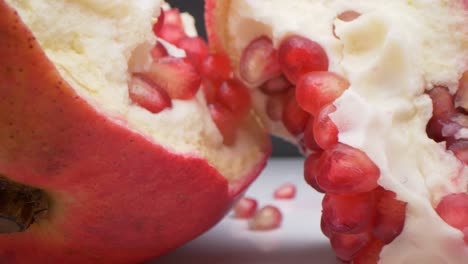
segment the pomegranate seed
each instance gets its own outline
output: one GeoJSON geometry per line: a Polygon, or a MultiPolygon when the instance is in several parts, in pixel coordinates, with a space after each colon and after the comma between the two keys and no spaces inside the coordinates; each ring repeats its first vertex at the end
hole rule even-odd
{"type": "Polygon", "coordinates": [[[322,203],[323,211],[322,218],[329,228],[334,232],[352,234],[364,232],[371,225],[375,215],[375,204],[373,191],[368,193],[365,193],[349,195],[340,195],[326,194],[322,203]]]}
{"type": "Polygon", "coordinates": [[[235,121],[235,119],[231,111],[223,105],[214,103],[216,104],[209,105],[209,109],[211,117],[213,121],[216,125],[220,132],[223,137],[223,143],[228,146],[234,144],[236,137],[236,130],[238,125],[235,121]]]}
{"type": "Polygon", "coordinates": [[[361,14],[355,11],[349,10],[350,11],[346,11],[338,15],[337,18],[343,21],[348,22],[352,21],[356,19],[361,16],[361,14]]]}
{"type": "Polygon", "coordinates": [[[307,183],[312,187],[319,192],[324,193],[325,193],[318,184],[316,179],[317,171],[317,166],[321,156],[321,153],[316,153],[309,155],[305,161],[304,166],[304,178],[307,183]]]}
{"type": "Polygon", "coordinates": [[[310,115],[303,110],[302,110],[295,99],[294,93],[291,93],[286,100],[283,112],[282,120],[287,130],[292,134],[296,136],[304,132],[306,126],[309,119],[310,115]]]}
{"type": "Polygon", "coordinates": [[[317,151],[322,150],[317,143],[315,139],[314,132],[314,118],[312,117],[310,117],[304,132],[304,144],[306,148],[312,151],[317,151]]]}
{"type": "Polygon", "coordinates": [[[402,231],[404,226],[406,213],[406,203],[398,200],[396,200],[396,194],[390,191],[387,191],[379,187],[376,192],[379,197],[377,205],[376,223],[373,231],[375,237],[386,244],[388,244],[394,240],[402,231]]]}
{"type": "Polygon", "coordinates": [[[456,194],[451,194],[444,197],[442,199],[438,205],[436,210],[440,217],[447,223],[453,227],[462,230],[468,227],[468,193],[458,193],[456,194]]]}
{"type": "Polygon", "coordinates": [[[247,219],[252,217],[255,213],[257,209],[258,204],[256,200],[251,198],[244,197],[239,200],[239,202],[238,200],[234,206],[234,213],[236,218],[247,219]]]}
{"type": "Polygon", "coordinates": [[[216,102],[217,95],[218,93],[219,87],[216,87],[210,80],[206,79],[202,79],[202,87],[201,87],[204,93],[205,99],[207,102],[207,104],[212,104],[216,102]]]}
{"type": "Polygon", "coordinates": [[[164,46],[159,42],[152,48],[151,53],[151,55],[153,59],[153,61],[157,61],[160,59],[169,55],[168,52],[164,46]]]}
{"type": "Polygon", "coordinates": [[[148,80],[144,80],[144,79],[134,75],[129,86],[129,95],[131,100],[136,104],[144,108],[153,113],[158,113],[164,110],[164,109],[172,107],[171,99],[165,91],[157,85],[148,80]]]}
{"type": "Polygon", "coordinates": [[[306,111],[315,116],[317,116],[321,108],[335,101],[350,85],[348,81],[336,73],[328,72],[310,72],[312,73],[305,74],[299,81],[296,88],[296,98],[300,106],[306,111]]]}
{"type": "Polygon", "coordinates": [[[164,25],[172,25],[177,26],[181,28],[183,28],[183,22],[181,17],[180,12],[178,8],[174,8],[167,10],[163,11],[164,21],[164,25]]]}
{"type": "Polygon", "coordinates": [[[344,261],[351,261],[356,254],[368,244],[370,240],[370,236],[366,233],[356,234],[342,234],[336,233],[331,236],[330,241],[333,249],[338,258],[344,261]]]}
{"type": "Polygon", "coordinates": [[[202,38],[198,37],[186,37],[179,41],[177,46],[182,49],[185,50],[187,57],[188,58],[192,61],[193,64],[197,69],[201,69],[201,65],[205,58],[209,55],[209,51],[208,47],[206,43],[202,38]]]}
{"type": "Polygon", "coordinates": [[[283,40],[279,48],[278,55],[279,63],[283,72],[291,83],[295,84],[301,76],[309,72],[318,71],[327,71],[329,62],[326,52],[319,44],[315,42],[300,36],[294,35],[283,40]]]}
{"type": "Polygon", "coordinates": [[[253,218],[249,223],[249,229],[257,231],[266,231],[276,229],[281,226],[282,219],[282,215],[279,209],[274,206],[268,205],[257,211],[253,218]]]}
{"type": "Polygon", "coordinates": [[[324,221],[323,216],[321,219],[320,227],[321,225],[321,230],[324,235],[329,238],[333,235],[333,232],[331,230],[324,221]]]}
{"type": "Polygon", "coordinates": [[[380,253],[384,245],[381,241],[377,240],[373,240],[364,248],[360,251],[359,252],[353,260],[353,264],[377,264],[380,259],[380,253]]]}
{"type": "Polygon", "coordinates": [[[240,61],[239,72],[242,79],[251,84],[263,83],[269,79],[279,76],[281,72],[280,66],[277,59],[277,52],[274,48],[271,39],[265,36],[261,36],[250,43],[243,51],[240,61]]]}
{"type": "Polygon", "coordinates": [[[153,31],[155,35],[158,35],[164,24],[165,16],[164,10],[161,7],[160,12],[160,14],[158,18],[156,23],[153,26],[153,31]]]}
{"type": "Polygon", "coordinates": [[[240,119],[244,117],[249,111],[252,103],[251,100],[249,89],[239,81],[235,79],[231,79],[224,82],[219,89],[217,97],[218,101],[229,109],[240,119]]]}
{"type": "Polygon", "coordinates": [[[188,100],[193,98],[199,89],[201,82],[200,76],[192,65],[180,58],[169,57],[165,57],[156,62],[151,65],[149,72],[144,74],[158,85],[167,91],[170,97],[174,99],[188,100]]]}
{"type": "Polygon", "coordinates": [[[231,75],[232,71],[229,58],[223,54],[212,54],[205,58],[202,64],[201,71],[202,75],[212,81],[214,84],[219,86],[225,80],[229,79],[231,75]]]}
{"type": "Polygon", "coordinates": [[[336,111],[336,107],[333,104],[329,104],[322,109],[318,115],[314,120],[313,130],[314,132],[316,144],[322,148],[327,149],[338,143],[338,129],[334,123],[329,116],[332,113],[336,111]]]}
{"type": "Polygon", "coordinates": [[[428,93],[433,102],[433,115],[427,126],[427,133],[429,137],[438,142],[445,140],[442,134],[444,124],[449,122],[452,117],[455,113],[455,109],[453,99],[447,88],[443,87],[435,87],[430,91],[428,93]]]}
{"type": "Polygon", "coordinates": [[[454,153],[457,158],[465,164],[468,164],[468,141],[459,141],[455,143],[451,145],[450,144],[449,150],[450,150],[454,153]]]}
{"type": "Polygon", "coordinates": [[[174,25],[164,25],[159,31],[157,35],[160,38],[165,40],[170,43],[175,45],[181,41],[182,39],[186,37],[186,33],[185,33],[184,29],[174,25]]]}
{"type": "Polygon", "coordinates": [[[273,121],[280,121],[282,118],[284,106],[286,99],[287,94],[281,94],[279,95],[275,95],[268,97],[267,102],[266,108],[266,112],[269,118],[273,121]]]}
{"type": "Polygon", "coordinates": [[[468,111],[468,71],[465,71],[461,78],[459,82],[459,85],[457,93],[456,92],[455,102],[457,106],[462,108],[466,111],[468,111]]]}
{"type": "Polygon", "coordinates": [[[325,150],[320,159],[317,168],[317,174],[316,178],[320,187],[327,192],[342,194],[365,192],[371,191],[378,186],[377,181],[380,175],[380,170],[370,159],[364,152],[346,145],[339,143],[327,150],[325,150]]]}
{"type": "Polygon", "coordinates": [[[274,198],[277,199],[291,199],[295,198],[296,194],[296,187],[294,184],[288,183],[281,186],[277,189],[275,190],[274,194],[274,198]]]}
{"type": "Polygon", "coordinates": [[[269,80],[263,84],[260,88],[260,89],[264,94],[271,95],[280,94],[285,92],[292,87],[292,85],[284,76],[280,76],[269,80]]]}

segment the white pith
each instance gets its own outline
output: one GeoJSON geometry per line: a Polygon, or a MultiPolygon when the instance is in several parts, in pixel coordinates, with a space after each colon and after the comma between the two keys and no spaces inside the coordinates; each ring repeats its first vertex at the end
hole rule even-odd
{"type": "MultiPolygon", "coordinates": [[[[18,11],[23,21],[31,30],[49,58],[55,65],[61,74],[81,96],[100,112],[129,128],[176,153],[203,157],[229,180],[236,180],[250,172],[262,156],[262,146],[251,132],[239,130],[238,139],[234,145],[229,147],[225,146],[221,135],[211,118],[203,96],[200,91],[194,99],[187,101],[173,100],[173,107],[157,114],[153,114],[131,102],[128,95],[128,84],[131,72],[143,69],[148,61],[150,48],[157,41],[151,29],[163,2],[162,0],[68,0],[64,1],[46,0],[41,1],[29,0],[6,0],[7,3],[18,11]]],[[[182,18],[187,27],[187,33],[192,36],[196,34],[193,25],[193,18],[185,14],[182,18]]],[[[184,56],[184,51],[170,48],[171,55],[184,56]]]]}
{"type": "MultiPolygon", "coordinates": [[[[464,245],[462,233],[446,224],[433,209],[442,197],[450,193],[467,192],[468,177],[467,168],[441,145],[428,138],[426,131],[426,125],[432,115],[432,103],[424,91],[436,85],[446,86],[454,94],[462,73],[468,69],[468,12],[463,7],[463,1],[427,0],[378,0],[372,1],[346,0],[297,0],[293,1],[275,0],[266,1],[248,0],[231,0],[227,10],[226,35],[230,40],[224,42],[233,59],[238,60],[244,48],[255,38],[262,35],[268,35],[277,46],[285,36],[296,33],[320,43],[326,50],[330,60],[330,70],[341,74],[351,82],[351,86],[335,103],[337,111],[330,116],[339,128],[339,141],[362,150],[377,164],[381,171],[379,185],[398,194],[398,199],[408,202],[405,227],[401,235],[382,250],[380,263],[465,263],[468,258],[468,246],[464,245]],[[350,9],[364,14],[353,22],[345,22],[335,19],[339,14],[350,9]],[[333,24],[340,39],[334,38],[332,30],[333,24]]],[[[275,133],[290,140],[295,141],[279,123],[271,123],[265,113],[264,118],[275,133]]],[[[258,110],[264,113],[266,97],[259,91],[254,91],[258,110]]]]}

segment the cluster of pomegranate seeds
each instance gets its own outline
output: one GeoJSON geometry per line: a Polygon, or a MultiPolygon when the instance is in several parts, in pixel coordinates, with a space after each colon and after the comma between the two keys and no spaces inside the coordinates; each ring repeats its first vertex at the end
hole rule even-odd
{"type": "Polygon", "coordinates": [[[443,220],[451,226],[460,230],[464,233],[464,240],[468,246],[468,194],[464,193],[458,193],[456,194],[451,194],[444,197],[442,199],[437,206],[436,211],[443,220]]]}
{"type": "Polygon", "coordinates": [[[258,202],[254,199],[246,197],[244,197],[237,201],[233,208],[234,212],[234,216],[237,218],[244,219],[248,219],[253,217],[256,211],[258,206],[258,202]]]}
{"type": "Polygon", "coordinates": [[[274,192],[274,198],[277,199],[291,199],[295,198],[297,190],[295,185],[290,183],[286,183],[277,188],[274,192]]]}

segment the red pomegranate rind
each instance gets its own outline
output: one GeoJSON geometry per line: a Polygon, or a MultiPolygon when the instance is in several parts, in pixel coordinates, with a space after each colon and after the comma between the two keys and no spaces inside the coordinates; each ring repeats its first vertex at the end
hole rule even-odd
{"type": "Polygon", "coordinates": [[[292,134],[296,136],[304,132],[305,128],[310,117],[311,116],[300,107],[295,99],[295,97],[292,92],[286,100],[282,118],[283,123],[287,130],[292,134]]]}
{"type": "Polygon", "coordinates": [[[230,78],[232,74],[232,68],[228,57],[223,54],[218,53],[216,54],[212,54],[205,58],[202,64],[201,71],[202,75],[206,78],[213,82],[214,85],[221,85],[222,82],[230,78]]]}
{"type": "Polygon", "coordinates": [[[338,128],[331,119],[329,115],[336,111],[336,107],[332,104],[329,104],[322,109],[316,118],[314,118],[313,129],[314,136],[316,144],[323,149],[327,149],[333,146],[338,143],[338,128]]]}
{"type": "Polygon", "coordinates": [[[270,38],[265,36],[261,36],[250,43],[244,50],[241,56],[239,68],[239,73],[242,79],[248,83],[255,84],[262,83],[281,74],[280,66],[278,62],[277,53],[270,38]]]}
{"type": "Polygon", "coordinates": [[[347,195],[341,195],[327,194],[324,198],[322,204],[323,211],[322,212],[322,218],[328,228],[334,232],[341,233],[353,234],[365,232],[371,225],[375,216],[375,200],[373,191],[368,193],[366,193],[347,195]]]}
{"type": "Polygon", "coordinates": [[[158,61],[160,59],[169,55],[167,49],[159,42],[152,48],[151,53],[151,55],[154,61],[158,61]]]}
{"type": "Polygon", "coordinates": [[[258,204],[257,200],[251,198],[245,197],[244,197],[237,201],[233,208],[234,212],[234,216],[237,218],[244,219],[248,219],[254,216],[258,206],[258,204]]]}
{"type": "Polygon", "coordinates": [[[466,71],[462,76],[462,77],[459,82],[459,86],[456,94],[455,101],[456,106],[462,108],[466,111],[468,111],[468,71],[466,71]]]}
{"type": "Polygon", "coordinates": [[[406,213],[406,209],[407,203],[397,200],[395,193],[379,188],[376,191],[378,198],[379,196],[376,208],[376,213],[375,226],[373,230],[374,237],[387,244],[391,243],[397,236],[401,234],[405,223],[406,213]]]}
{"type": "Polygon", "coordinates": [[[307,183],[312,187],[319,192],[324,193],[324,191],[318,184],[316,178],[317,172],[317,168],[321,155],[321,153],[316,153],[309,155],[305,161],[304,166],[304,178],[307,183]]]}
{"type": "Polygon", "coordinates": [[[216,104],[209,105],[209,109],[212,120],[213,120],[223,137],[223,141],[225,145],[231,145],[235,142],[236,138],[236,131],[238,128],[238,123],[232,112],[226,107],[218,103],[214,103],[216,104]]]}
{"type": "Polygon", "coordinates": [[[295,198],[297,190],[295,185],[290,183],[288,183],[281,186],[275,190],[274,195],[273,195],[275,199],[291,199],[295,198]]]}
{"type": "Polygon", "coordinates": [[[267,205],[256,212],[253,218],[249,223],[249,229],[255,231],[268,231],[276,229],[280,227],[282,222],[282,214],[280,210],[275,206],[267,205]]]}
{"type": "Polygon", "coordinates": [[[453,98],[446,87],[435,87],[428,92],[428,93],[432,100],[433,104],[433,115],[427,126],[427,132],[428,136],[438,142],[443,141],[444,139],[442,132],[444,124],[448,123],[456,111],[455,110],[453,98]]]}
{"type": "Polygon", "coordinates": [[[464,241],[467,246],[468,244],[468,228],[464,228],[463,230],[464,236],[464,241]]]}
{"type": "Polygon", "coordinates": [[[198,69],[200,69],[203,62],[205,58],[209,55],[209,51],[208,47],[206,43],[202,38],[198,37],[185,37],[178,42],[177,46],[182,49],[185,50],[187,57],[188,58],[192,61],[193,65],[198,69]]]}
{"type": "Polygon", "coordinates": [[[171,99],[164,89],[153,83],[149,80],[146,80],[138,76],[134,76],[131,81],[129,85],[129,95],[131,100],[138,105],[153,113],[158,113],[162,111],[167,108],[171,108],[172,106],[171,99]]]}
{"type": "Polygon", "coordinates": [[[351,261],[355,255],[369,243],[370,239],[370,235],[366,233],[354,234],[340,234],[336,233],[331,236],[330,241],[333,249],[338,258],[344,261],[351,261]]]}
{"type": "Polygon", "coordinates": [[[336,73],[328,72],[312,72],[302,76],[296,86],[296,98],[300,106],[306,111],[315,116],[317,116],[321,108],[335,101],[350,85],[348,81],[336,73]]]}
{"type": "Polygon", "coordinates": [[[380,259],[380,253],[384,245],[381,241],[377,240],[373,240],[355,256],[353,260],[353,264],[377,264],[380,259]]]}
{"type": "Polygon", "coordinates": [[[313,151],[318,151],[322,150],[321,148],[317,143],[315,139],[314,130],[314,124],[315,122],[313,117],[311,116],[308,122],[304,132],[304,144],[307,149],[313,151]]]}
{"type": "Polygon", "coordinates": [[[195,68],[191,64],[180,58],[169,57],[165,57],[152,64],[148,72],[143,75],[151,80],[156,84],[163,88],[169,95],[173,99],[189,100],[193,98],[199,89],[201,83],[201,79],[195,68]]]}
{"type": "Polygon", "coordinates": [[[377,181],[380,175],[380,170],[370,159],[364,152],[346,145],[340,143],[324,151],[319,161],[316,178],[320,187],[328,193],[346,194],[364,192],[370,191],[374,189],[378,186],[377,181]]]}
{"type": "Polygon", "coordinates": [[[288,91],[289,89],[293,87],[291,83],[290,83],[283,75],[278,77],[270,79],[260,86],[260,90],[265,94],[270,95],[274,95],[284,93],[288,91]]]}
{"type": "Polygon", "coordinates": [[[468,194],[464,193],[458,193],[456,194],[451,194],[446,196],[442,198],[436,209],[436,211],[443,220],[448,224],[455,228],[462,230],[468,227],[468,194]]]}
{"type": "Polygon", "coordinates": [[[309,72],[318,71],[328,71],[328,57],[324,49],[317,43],[301,36],[294,35],[286,38],[280,44],[278,52],[278,57],[279,63],[283,72],[291,83],[295,84],[301,76],[309,72]]]}
{"type": "Polygon", "coordinates": [[[231,79],[224,82],[219,89],[217,96],[218,102],[222,104],[232,111],[233,115],[240,119],[244,117],[248,113],[250,109],[252,104],[249,90],[244,84],[239,81],[235,79],[231,79]]]}

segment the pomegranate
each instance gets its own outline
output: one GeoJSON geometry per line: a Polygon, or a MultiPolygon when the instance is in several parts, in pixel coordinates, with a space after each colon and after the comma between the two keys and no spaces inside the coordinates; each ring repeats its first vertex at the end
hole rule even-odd
{"type": "Polygon", "coordinates": [[[296,144],[307,157],[304,168],[304,178],[311,187],[325,193],[321,226],[338,258],[348,263],[465,263],[468,258],[468,232],[466,211],[468,190],[468,114],[467,109],[468,41],[468,4],[463,0],[412,1],[396,0],[356,1],[334,0],[325,2],[316,0],[298,0],[291,4],[281,0],[261,1],[237,0],[207,0],[206,5],[206,23],[211,48],[217,52],[227,53],[237,74],[251,89],[254,106],[263,123],[272,133],[296,144]],[[279,63],[280,72],[267,70],[276,68],[279,63]],[[282,108],[282,119],[277,115],[282,108]]]}
{"type": "Polygon", "coordinates": [[[185,243],[211,227],[226,214],[231,205],[263,168],[270,150],[267,134],[250,110],[249,95],[245,87],[233,86],[223,90],[209,103],[204,100],[204,89],[200,89],[200,84],[210,82],[231,82],[232,72],[218,74],[208,69],[208,75],[200,74],[199,69],[209,56],[205,45],[192,35],[191,25],[183,24],[182,13],[163,7],[164,18],[157,19],[161,1],[31,1],[1,0],[0,7],[0,234],[0,263],[139,263],[160,255],[185,243]]]}
{"type": "Polygon", "coordinates": [[[281,226],[282,218],[282,214],[280,210],[276,207],[271,205],[267,205],[257,211],[253,217],[249,222],[249,229],[255,231],[268,231],[276,229],[281,226]]]}
{"type": "Polygon", "coordinates": [[[234,212],[234,216],[237,218],[246,219],[253,217],[256,212],[258,206],[258,202],[254,199],[252,198],[244,197],[237,201],[233,208],[234,212]]]}

